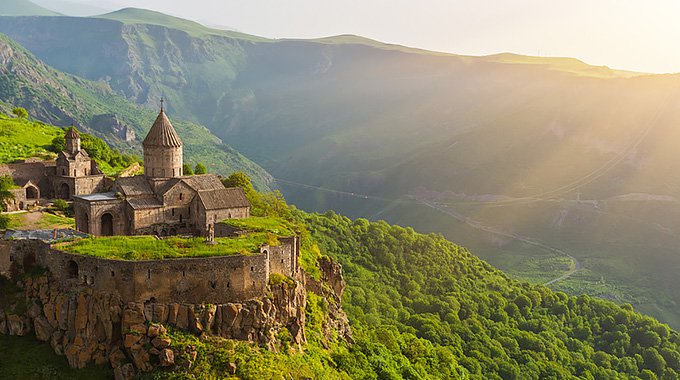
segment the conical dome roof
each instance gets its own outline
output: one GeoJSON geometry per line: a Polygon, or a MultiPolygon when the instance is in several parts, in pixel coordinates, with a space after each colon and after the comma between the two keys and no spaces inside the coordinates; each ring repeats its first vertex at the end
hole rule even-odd
{"type": "Polygon", "coordinates": [[[158,116],[147,135],[143,141],[143,146],[177,147],[181,147],[183,145],[178,135],[172,126],[162,108],[158,116]]]}

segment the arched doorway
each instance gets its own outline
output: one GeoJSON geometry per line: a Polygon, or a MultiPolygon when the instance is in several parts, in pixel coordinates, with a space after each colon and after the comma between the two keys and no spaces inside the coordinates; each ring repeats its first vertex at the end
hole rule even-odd
{"type": "Polygon", "coordinates": [[[101,216],[101,235],[104,236],[112,236],[114,235],[113,230],[113,217],[109,212],[105,213],[101,216]]]}
{"type": "Polygon", "coordinates": [[[65,200],[70,198],[70,188],[68,184],[66,183],[62,183],[59,188],[58,194],[58,198],[63,199],[65,200]]]}
{"type": "Polygon", "coordinates": [[[39,198],[39,192],[37,188],[33,186],[29,186],[25,188],[26,194],[26,198],[29,199],[35,199],[39,198]]]}
{"type": "Polygon", "coordinates": [[[89,217],[87,213],[88,212],[83,212],[81,215],[79,223],[79,229],[80,231],[85,233],[89,233],[89,217]]]}

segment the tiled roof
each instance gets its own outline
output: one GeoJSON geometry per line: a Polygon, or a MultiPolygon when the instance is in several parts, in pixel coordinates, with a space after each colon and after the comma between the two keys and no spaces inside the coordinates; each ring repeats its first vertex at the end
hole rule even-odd
{"type": "Polygon", "coordinates": [[[197,191],[206,190],[215,190],[224,189],[224,186],[217,176],[218,175],[212,174],[206,174],[202,175],[197,175],[185,176],[181,177],[182,181],[192,188],[197,191]]]}
{"type": "Polygon", "coordinates": [[[161,110],[158,116],[147,135],[143,141],[143,146],[177,147],[182,147],[182,142],[162,109],[161,110]]]}
{"type": "Polygon", "coordinates": [[[145,176],[139,175],[138,176],[128,177],[121,177],[117,178],[114,184],[114,187],[118,187],[123,194],[127,196],[153,195],[153,191],[147,180],[145,176]]]}
{"type": "Polygon", "coordinates": [[[160,208],[164,205],[154,197],[147,197],[145,198],[133,198],[127,200],[128,204],[135,210],[139,209],[160,208]]]}
{"type": "Polygon", "coordinates": [[[198,192],[199,199],[203,204],[206,210],[211,210],[242,207],[249,207],[250,204],[242,188],[238,187],[233,188],[225,188],[214,190],[203,190],[198,192]]]}

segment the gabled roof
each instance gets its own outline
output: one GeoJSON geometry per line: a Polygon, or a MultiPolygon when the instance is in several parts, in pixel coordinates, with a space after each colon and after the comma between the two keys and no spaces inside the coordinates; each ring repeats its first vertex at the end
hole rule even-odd
{"type": "Polygon", "coordinates": [[[233,188],[225,188],[214,190],[206,190],[198,191],[198,196],[200,201],[207,210],[225,209],[230,208],[249,207],[250,204],[242,188],[238,187],[233,188]]]}
{"type": "Polygon", "coordinates": [[[138,176],[128,177],[120,177],[115,180],[114,186],[119,187],[121,192],[126,196],[134,196],[149,195],[153,195],[153,191],[147,180],[145,176],[139,175],[138,176]]]}
{"type": "Polygon", "coordinates": [[[163,204],[154,197],[146,197],[144,198],[133,198],[127,200],[128,204],[134,209],[136,210],[140,209],[159,208],[163,207],[163,204]]]}
{"type": "Polygon", "coordinates": [[[162,108],[158,116],[147,135],[143,141],[143,146],[145,147],[149,146],[154,147],[180,147],[183,145],[179,137],[169,121],[162,108]]]}
{"type": "Polygon", "coordinates": [[[197,175],[187,176],[181,177],[181,180],[196,191],[207,190],[215,190],[224,189],[224,186],[217,176],[218,175],[212,174],[205,174],[203,175],[197,175]]]}

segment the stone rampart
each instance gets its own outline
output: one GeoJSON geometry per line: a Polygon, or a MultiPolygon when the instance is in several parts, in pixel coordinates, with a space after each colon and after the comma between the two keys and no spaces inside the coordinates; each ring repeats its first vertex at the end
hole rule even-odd
{"type": "Polygon", "coordinates": [[[70,253],[38,240],[0,240],[0,274],[11,278],[35,265],[49,269],[56,284],[66,289],[84,285],[95,291],[113,294],[125,302],[152,302],[221,303],[242,301],[259,298],[265,295],[270,273],[280,273],[293,278],[297,272],[297,238],[286,239],[286,244],[279,246],[263,246],[260,254],[211,257],[132,261],[102,258],[70,253]]]}

